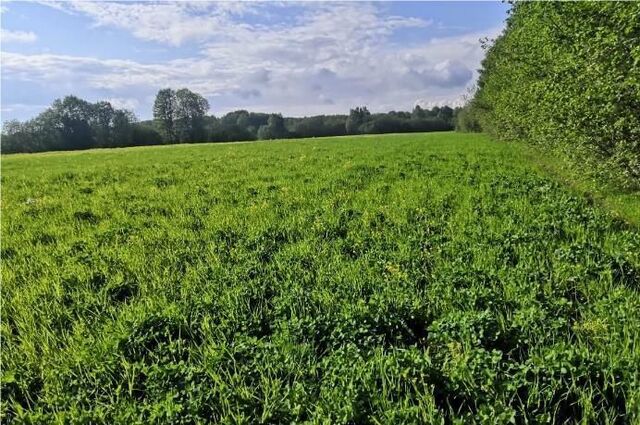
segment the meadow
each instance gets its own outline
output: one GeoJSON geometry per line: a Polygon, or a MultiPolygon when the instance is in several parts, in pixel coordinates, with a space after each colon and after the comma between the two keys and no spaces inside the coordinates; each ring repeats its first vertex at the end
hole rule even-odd
{"type": "MultiPolygon", "coordinates": [[[[2,157],[2,408],[2,423],[385,423],[637,423],[640,419],[640,233],[637,224],[576,190],[531,160],[529,151],[517,144],[498,143],[481,134],[433,133],[345,137],[223,145],[182,145],[7,156],[2,157]]],[[[640,215],[640,195],[625,195],[626,209],[640,215]]]]}

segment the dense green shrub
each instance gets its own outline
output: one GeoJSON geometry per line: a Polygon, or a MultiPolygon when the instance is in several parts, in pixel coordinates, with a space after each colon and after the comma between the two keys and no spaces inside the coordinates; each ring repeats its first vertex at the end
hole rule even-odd
{"type": "Polygon", "coordinates": [[[478,111],[474,104],[471,102],[464,107],[460,109],[456,115],[455,126],[455,131],[468,132],[481,132],[482,128],[479,121],[478,111]]]}
{"type": "Polygon", "coordinates": [[[68,150],[85,149],[95,147],[113,147],[128,146],[135,144],[134,131],[137,119],[130,111],[114,108],[109,102],[103,101],[92,103],[88,102],[75,96],[66,96],[65,98],[55,100],[51,106],[34,118],[23,123],[15,120],[5,123],[2,129],[2,153],[35,152],[53,150],[68,150]]]}
{"type": "Polygon", "coordinates": [[[627,187],[640,188],[640,2],[518,2],[512,7],[505,31],[488,49],[483,63],[473,106],[485,131],[508,140],[521,140],[562,153],[576,162],[585,165],[599,175],[627,187]]]}
{"type": "Polygon", "coordinates": [[[268,119],[268,124],[260,126],[258,130],[257,135],[259,139],[264,140],[287,138],[289,134],[288,130],[286,129],[284,119],[281,114],[271,114],[268,119]]]}

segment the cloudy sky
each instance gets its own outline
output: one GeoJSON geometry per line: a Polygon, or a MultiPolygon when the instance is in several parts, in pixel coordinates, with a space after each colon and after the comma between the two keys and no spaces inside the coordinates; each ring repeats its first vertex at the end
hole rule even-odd
{"type": "Polygon", "coordinates": [[[503,27],[508,5],[497,2],[365,2],[338,3],[302,2],[58,2],[3,2],[1,40],[2,120],[30,118],[46,108],[55,99],[72,93],[91,101],[106,99],[118,106],[133,110],[141,120],[150,118],[155,92],[164,87],[187,87],[207,97],[213,114],[220,115],[235,109],[280,113],[293,116],[347,112],[350,107],[366,104],[371,111],[408,110],[418,103],[424,106],[457,103],[474,82],[483,53],[478,40],[484,37],[495,37],[503,27]]]}

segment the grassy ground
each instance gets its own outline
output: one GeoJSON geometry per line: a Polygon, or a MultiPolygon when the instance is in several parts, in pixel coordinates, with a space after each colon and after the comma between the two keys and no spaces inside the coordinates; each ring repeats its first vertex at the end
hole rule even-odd
{"type": "Polygon", "coordinates": [[[593,176],[593,170],[587,169],[588,164],[578,168],[575,163],[570,163],[560,155],[554,156],[534,148],[518,147],[526,152],[529,162],[536,165],[544,174],[552,176],[564,185],[570,187],[578,194],[594,201],[609,211],[617,218],[635,227],[640,229],[640,191],[626,190],[611,184],[603,184],[604,182],[593,176]]]}
{"type": "Polygon", "coordinates": [[[228,423],[325,423],[568,422],[629,423],[640,419],[640,231],[543,172],[519,146],[495,143],[480,135],[432,133],[222,145],[196,145],[2,157],[2,421],[124,423],[189,423],[207,420],[228,423]]]}

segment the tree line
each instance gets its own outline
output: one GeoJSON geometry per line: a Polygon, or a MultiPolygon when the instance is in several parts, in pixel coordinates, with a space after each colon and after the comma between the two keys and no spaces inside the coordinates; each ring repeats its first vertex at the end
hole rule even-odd
{"type": "Polygon", "coordinates": [[[457,129],[467,131],[484,131],[502,139],[524,141],[565,157],[578,170],[587,172],[615,186],[640,189],[640,2],[516,2],[511,9],[504,32],[492,43],[485,42],[486,53],[474,97],[457,116],[457,129]]]}
{"type": "MultiPolygon", "coordinates": [[[[86,149],[96,147],[109,147],[130,146],[136,141],[144,140],[146,131],[144,128],[135,126],[135,116],[129,111],[114,108],[109,102],[103,101],[91,103],[74,96],[68,96],[63,99],[55,100],[52,105],[36,117],[25,122],[20,122],[16,120],[5,122],[2,129],[2,143],[1,148],[3,153],[30,152],[86,149]]],[[[154,135],[149,134],[150,139],[154,135]]]]}
{"type": "Polygon", "coordinates": [[[241,110],[231,112],[219,117],[208,114],[210,105],[204,97],[186,88],[175,90],[168,88],[157,93],[153,107],[153,120],[139,121],[132,112],[115,108],[107,101],[91,103],[72,95],[54,101],[52,105],[33,119],[22,122],[16,120],[5,122],[2,129],[1,153],[37,152],[57,150],[76,150],[93,148],[153,145],[157,144],[242,141],[366,134],[441,131],[453,130],[458,110],[447,106],[426,109],[416,106],[411,112],[393,111],[386,113],[370,113],[366,107],[356,107],[347,115],[320,115],[300,118],[241,110]]]}

